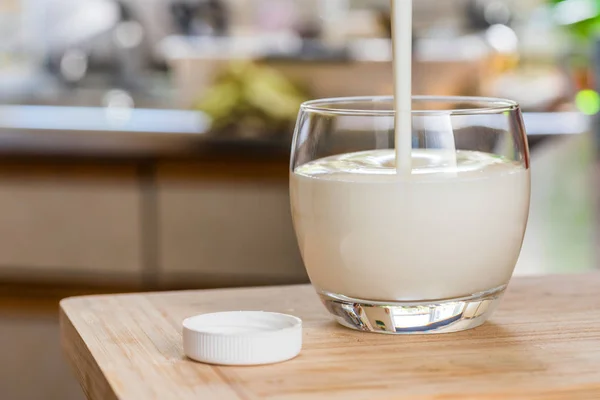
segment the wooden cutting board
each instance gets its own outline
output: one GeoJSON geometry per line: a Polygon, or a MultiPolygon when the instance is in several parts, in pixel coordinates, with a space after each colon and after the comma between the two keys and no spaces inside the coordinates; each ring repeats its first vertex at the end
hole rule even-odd
{"type": "Polygon", "coordinates": [[[600,274],[523,278],[514,278],[502,304],[490,321],[479,328],[462,333],[421,336],[393,336],[356,332],[339,326],[332,321],[310,286],[298,286],[85,297],[63,300],[61,304],[61,325],[63,346],[89,399],[151,400],[250,399],[461,399],[600,399],[600,274]],[[198,364],[185,358],[182,351],[181,323],[184,318],[197,314],[225,310],[264,310],[293,314],[304,320],[304,349],[296,359],[281,364],[255,367],[223,367],[198,364]]]}

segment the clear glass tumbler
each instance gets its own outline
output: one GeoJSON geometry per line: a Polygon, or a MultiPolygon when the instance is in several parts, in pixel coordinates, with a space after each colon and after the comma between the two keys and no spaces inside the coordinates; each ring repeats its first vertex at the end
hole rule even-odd
{"type": "Polygon", "coordinates": [[[528,218],[530,191],[529,151],[521,113],[517,103],[502,99],[455,97],[414,97],[411,171],[396,172],[393,100],[390,96],[314,100],[301,105],[292,147],[290,185],[293,220],[301,253],[311,281],[329,312],[344,326],[365,331],[388,333],[435,333],[460,331],[482,325],[497,306],[509,282],[519,255],[528,218]]]}

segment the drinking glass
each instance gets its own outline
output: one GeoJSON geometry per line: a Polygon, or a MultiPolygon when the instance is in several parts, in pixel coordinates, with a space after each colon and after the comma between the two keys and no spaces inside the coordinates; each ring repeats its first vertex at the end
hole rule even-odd
{"type": "Polygon", "coordinates": [[[290,189],[293,220],[299,246],[310,280],[328,311],[344,326],[358,330],[393,334],[453,332],[476,327],[485,322],[498,304],[509,282],[519,255],[528,218],[530,190],[529,150],[519,105],[509,100],[473,97],[435,97],[415,96],[413,100],[410,169],[396,171],[393,97],[368,97],[313,100],[301,105],[293,140],[290,170],[290,189]]]}

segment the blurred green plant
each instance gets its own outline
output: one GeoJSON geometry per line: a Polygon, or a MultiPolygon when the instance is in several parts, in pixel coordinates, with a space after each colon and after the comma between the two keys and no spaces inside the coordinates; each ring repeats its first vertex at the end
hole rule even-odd
{"type": "Polygon", "coordinates": [[[272,68],[252,62],[246,61],[231,63],[226,70],[218,76],[214,83],[196,104],[195,108],[204,112],[212,118],[212,131],[218,133],[245,136],[255,136],[291,133],[294,125],[300,104],[308,98],[308,93],[299,86],[293,83],[283,75],[272,68]]]}
{"type": "Polygon", "coordinates": [[[568,52],[564,56],[563,65],[570,77],[572,86],[576,91],[574,103],[579,111],[588,115],[596,115],[600,110],[600,96],[596,90],[597,86],[596,77],[593,71],[595,51],[591,51],[593,46],[600,37],[600,0],[546,0],[551,8],[553,20],[569,34],[570,39],[568,52]]]}
{"type": "Polygon", "coordinates": [[[547,0],[554,8],[555,19],[574,37],[579,40],[586,43],[600,36],[600,0],[547,0]]]}

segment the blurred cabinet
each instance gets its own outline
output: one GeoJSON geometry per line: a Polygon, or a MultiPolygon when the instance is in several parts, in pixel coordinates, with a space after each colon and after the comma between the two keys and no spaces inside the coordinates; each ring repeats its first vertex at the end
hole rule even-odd
{"type": "Polygon", "coordinates": [[[301,283],[307,280],[296,242],[290,214],[287,159],[274,161],[155,161],[113,163],[93,161],[49,162],[0,161],[0,280],[49,283],[117,285],[131,285],[148,289],[217,287],[301,283]]]}
{"type": "Polygon", "coordinates": [[[135,167],[110,165],[52,164],[39,164],[5,163],[0,166],[0,277],[19,277],[76,281],[83,278],[89,280],[110,276],[110,282],[138,281],[142,266],[141,259],[140,192],[135,167]]]}
{"type": "Polygon", "coordinates": [[[188,285],[213,286],[243,284],[267,284],[304,282],[307,278],[298,250],[290,216],[287,169],[283,163],[273,167],[267,164],[253,165],[237,164],[238,172],[225,164],[207,163],[188,165],[174,163],[160,165],[157,172],[160,282],[169,285],[188,285]]]}

